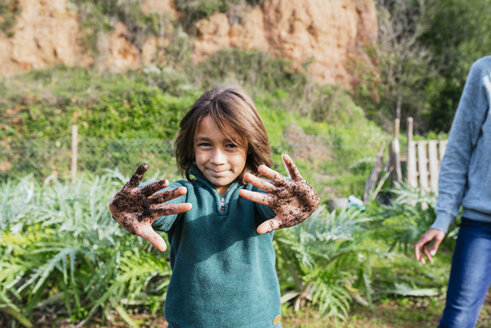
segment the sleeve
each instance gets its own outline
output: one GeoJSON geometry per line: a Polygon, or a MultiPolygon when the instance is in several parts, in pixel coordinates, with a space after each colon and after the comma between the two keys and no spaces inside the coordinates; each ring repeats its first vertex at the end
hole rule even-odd
{"type": "Polygon", "coordinates": [[[460,101],[450,131],[447,148],[441,164],[439,178],[439,195],[435,210],[437,216],[435,221],[431,227],[447,232],[449,226],[455,219],[458,213],[467,185],[469,163],[473,152],[481,133],[482,126],[485,120],[489,101],[488,96],[486,82],[483,78],[485,71],[489,69],[488,65],[489,61],[478,60],[472,66],[468,75],[460,101]]]}
{"type": "MultiPolygon", "coordinates": [[[[153,223],[152,226],[154,230],[168,232],[179,217],[184,214],[173,214],[171,215],[158,217],[153,223]]],[[[175,204],[187,202],[187,198],[188,192],[184,195],[166,202],[164,204],[175,204]]],[[[172,183],[167,187],[159,191],[169,190],[184,186],[182,183],[178,181],[172,183]]],[[[188,190],[189,193],[189,187],[188,190]]]]}

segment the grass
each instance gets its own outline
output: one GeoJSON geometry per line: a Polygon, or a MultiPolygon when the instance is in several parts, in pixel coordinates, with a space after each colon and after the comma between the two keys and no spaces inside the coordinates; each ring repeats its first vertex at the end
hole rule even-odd
{"type": "Polygon", "coordinates": [[[19,176],[33,171],[39,179],[55,173],[62,179],[69,177],[71,124],[78,124],[79,142],[79,169],[99,173],[105,168],[117,167],[126,174],[136,158],[147,158],[138,152],[125,151],[124,146],[134,144],[133,138],[150,157],[164,158],[148,164],[155,168],[165,169],[161,163],[172,156],[171,149],[164,155],[162,146],[152,146],[146,139],[171,141],[175,134],[181,117],[204,89],[236,80],[252,96],[262,116],[268,132],[276,169],[283,169],[280,158],[281,153],[291,153],[302,172],[322,194],[324,199],[354,195],[361,198],[366,177],[381,145],[389,140],[388,134],[364,117],[363,112],[346,93],[331,86],[317,86],[300,74],[288,72],[289,62],[276,60],[261,52],[222,51],[194,69],[194,76],[184,70],[153,67],[120,74],[101,74],[89,69],[58,67],[48,70],[33,71],[13,77],[0,79],[5,95],[0,101],[0,152],[7,155],[0,160],[0,179],[19,176]],[[237,68],[234,72],[213,70],[218,64],[237,68]],[[196,76],[204,78],[198,82],[196,76]]]}
{"type": "MultiPolygon", "coordinates": [[[[283,310],[282,323],[282,328],[356,328],[360,327],[367,328],[428,328],[437,326],[445,303],[444,297],[432,298],[428,297],[420,298],[405,298],[401,297],[395,299],[387,298],[378,302],[371,307],[353,306],[346,321],[333,320],[322,318],[316,310],[309,307],[296,311],[288,307],[283,310]]],[[[149,314],[136,309],[130,313],[133,320],[142,328],[166,328],[167,324],[161,313],[149,314]]],[[[115,310],[112,315],[115,322],[105,323],[99,319],[95,319],[89,322],[85,327],[92,328],[120,328],[127,327],[127,323],[120,318],[115,310]]],[[[44,313],[44,315],[38,314],[38,328],[63,328],[74,327],[67,320],[59,319],[56,324],[48,314],[44,313]]],[[[485,328],[491,325],[491,293],[483,306],[476,328],[485,328]]]]}
{"type": "MultiPolygon", "coordinates": [[[[367,328],[428,328],[437,326],[446,301],[443,297],[435,298],[426,297],[424,298],[407,298],[385,299],[377,303],[370,308],[358,306],[354,306],[347,321],[343,322],[321,319],[316,310],[308,309],[297,312],[289,311],[284,314],[282,328],[356,328],[360,327],[367,328]]],[[[480,318],[475,328],[482,328],[489,327],[491,323],[491,293],[482,308],[480,318]]]]}

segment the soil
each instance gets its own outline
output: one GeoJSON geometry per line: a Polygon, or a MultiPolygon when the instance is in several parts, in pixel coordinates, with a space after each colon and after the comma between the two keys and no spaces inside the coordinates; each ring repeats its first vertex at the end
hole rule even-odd
{"type": "MultiPolygon", "coordinates": [[[[437,326],[444,304],[444,299],[418,298],[407,298],[391,299],[376,304],[371,308],[354,305],[346,321],[322,318],[316,310],[309,308],[305,308],[297,312],[289,310],[284,313],[282,319],[282,328],[353,328],[357,327],[370,328],[428,328],[437,326]]],[[[89,321],[85,323],[80,322],[70,323],[66,312],[59,308],[45,308],[41,311],[35,311],[32,316],[34,327],[39,328],[119,328],[128,327],[128,323],[122,320],[116,312],[110,313],[111,321],[107,317],[105,321],[96,315],[89,321]]],[[[132,320],[141,328],[167,328],[167,323],[164,319],[160,309],[154,314],[144,313],[145,308],[129,310],[132,320]]],[[[491,327],[491,293],[489,293],[483,307],[476,328],[484,328],[491,327]]],[[[11,324],[0,311],[0,327],[9,327],[11,324]]]]}

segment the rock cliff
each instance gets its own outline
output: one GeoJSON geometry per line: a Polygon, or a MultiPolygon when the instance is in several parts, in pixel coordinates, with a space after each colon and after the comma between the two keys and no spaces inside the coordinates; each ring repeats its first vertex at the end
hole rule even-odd
{"type": "MultiPolygon", "coordinates": [[[[192,56],[195,62],[201,61],[222,48],[257,49],[290,59],[300,70],[306,61],[310,61],[309,72],[321,81],[340,84],[348,88],[357,83],[350,69],[351,60],[366,60],[363,50],[377,34],[377,23],[375,6],[373,0],[266,0],[261,7],[233,7],[226,13],[217,13],[194,24],[196,34],[193,45],[192,56]]],[[[165,58],[165,54],[155,55],[170,41],[164,37],[149,37],[137,44],[132,42],[131,33],[122,22],[112,20],[112,31],[97,34],[97,54],[95,59],[81,44],[81,18],[67,0],[16,0],[21,9],[12,28],[13,32],[9,37],[0,32],[0,76],[6,76],[32,69],[47,68],[58,64],[87,66],[92,65],[115,73],[153,63],[156,58],[165,58]]],[[[156,12],[177,21],[182,17],[172,0],[142,0],[139,5],[144,13],[156,12]]]]}

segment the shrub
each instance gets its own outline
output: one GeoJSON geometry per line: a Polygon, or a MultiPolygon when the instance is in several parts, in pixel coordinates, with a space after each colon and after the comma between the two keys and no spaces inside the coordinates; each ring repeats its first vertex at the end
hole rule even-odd
{"type": "MultiPolygon", "coordinates": [[[[412,251],[412,246],[418,241],[422,234],[428,230],[436,218],[435,207],[437,196],[433,193],[422,192],[407,185],[403,185],[399,188],[390,190],[392,197],[389,205],[382,205],[373,208],[373,213],[371,214],[381,226],[377,229],[380,238],[391,241],[391,245],[390,249],[397,247],[406,254],[412,251]]],[[[458,233],[458,227],[455,222],[450,227],[441,248],[452,250],[458,233]]]]}
{"type": "Polygon", "coordinates": [[[278,257],[277,263],[283,297],[281,302],[291,302],[296,310],[310,302],[319,309],[322,315],[342,319],[346,319],[353,299],[365,305],[369,304],[372,296],[370,270],[368,265],[370,257],[375,254],[370,249],[362,246],[362,242],[366,234],[366,228],[371,220],[364,216],[361,209],[352,208],[345,211],[327,213],[322,206],[304,223],[291,228],[277,231],[274,241],[278,257]]]}
{"type": "Polygon", "coordinates": [[[34,312],[48,305],[57,308],[64,308],[72,321],[83,319],[113,309],[123,314],[130,304],[146,304],[154,312],[161,307],[170,275],[170,267],[165,255],[155,250],[144,240],[126,232],[112,219],[107,207],[110,197],[128,180],[117,172],[112,172],[102,176],[85,176],[75,185],[59,182],[53,178],[48,178],[43,185],[38,183],[30,175],[16,181],[10,180],[0,185],[0,310],[25,323],[31,322],[34,312]]]}

